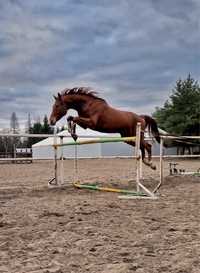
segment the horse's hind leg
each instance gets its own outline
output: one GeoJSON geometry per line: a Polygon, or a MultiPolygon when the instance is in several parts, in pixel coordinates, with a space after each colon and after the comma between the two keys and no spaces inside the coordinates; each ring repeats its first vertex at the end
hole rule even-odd
{"type": "Polygon", "coordinates": [[[151,144],[150,144],[144,140],[141,140],[141,145],[142,157],[143,163],[150,167],[154,170],[156,170],[156,166],[152,163],[152,148],[151,144]],[[148,162],[145,158],[145,150],[147,151],[148,155],[148,162]]]}
{"type": "MultiPolygon", "coordinates": [[[[156,168],[156,166],[152,163],[151,158],[151,144],[150,144],[144,140],[144,132],[141,132],[140,147],[142,158],[143,163],[148,166],[155,170],[156,168]],[[146,160],[145,155],[145,150],[147,151],[148,155],[148,160],[146,160]]],[[[129,131],[122,131],[124,132],[120,132],[121,136],[123,137],[135,135],[135,132],[129,131]]],[[[135,141],[126,141],[124,142],[132,146],[135,146],[135,141]]]]}

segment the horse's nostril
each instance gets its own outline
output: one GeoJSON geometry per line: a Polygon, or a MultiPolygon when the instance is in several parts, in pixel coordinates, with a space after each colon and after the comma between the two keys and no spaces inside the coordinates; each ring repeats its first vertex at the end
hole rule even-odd
{"type": "Polygon", "coordinates": [[[51,123],[49,124],[53,126],[55,124],[55,120],[54,119],[50,119],[49,123],[51,123]]]}

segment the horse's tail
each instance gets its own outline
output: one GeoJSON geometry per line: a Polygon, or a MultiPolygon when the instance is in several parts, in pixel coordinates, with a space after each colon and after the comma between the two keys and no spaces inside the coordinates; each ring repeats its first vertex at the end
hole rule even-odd
{"type": "Polygon", "coordinates": [[[145,121],[146,125],[145,128],[149,127],[148,128],[148,130],[152,132],[153,136],[154,136],[158,143],[160,143],[160,136],[157,124],[155,120],[151,117],[147,115],[143,115],[139,116],[142,117],[145,121]]]}

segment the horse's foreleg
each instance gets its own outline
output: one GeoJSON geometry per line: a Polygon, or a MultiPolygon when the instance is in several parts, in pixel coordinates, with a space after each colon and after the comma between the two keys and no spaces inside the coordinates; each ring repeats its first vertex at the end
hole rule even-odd
{"type": "Polygon", "coordinates": [[[69,131],[74,139],[75,140],[77,139],[76,130],[75,132],[76,127],[76,123],[77,124],[84,129],[91,128],[89,129],[94,129],[95,131],[96,123],[97,123],[95,117],[93,119],[80,117],[75,117],[69,116],[67,119],[69,131]]]}
{"type": "Polygon", "coordinates": [[[70,115],[67,119],[68,127],[68,131],[71,135],[74,140],[76,141],[78,137],[76,134],[76,123],[74,123],[73,119],[75,118],[71,116],[70,115]]]}
{"type": "Polygon", "coordinates": [[[74,117],[73,122],[77,124],[81,127],[85,129],[89,128],[91,129],[95,129],[96,125],[96,123],[95,119],[86,118],[80,117],[74,117]]]}

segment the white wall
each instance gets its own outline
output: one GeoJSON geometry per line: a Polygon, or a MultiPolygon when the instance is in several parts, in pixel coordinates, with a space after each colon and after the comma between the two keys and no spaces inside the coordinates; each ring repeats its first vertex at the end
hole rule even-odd
{"type": "MultiPolygon", "coordinates": [[[[84,145],[77,146],[77,153],[78,157],[82,158],[85,157],[100,157],[101,155],[101,144],[99,143],[96,144],[84,145]]],[[[33,159],[53,159],[54,157],[54,148],[51,146],[33,146],[32,149],[32,153],[33,159]]],[[[63,149],[63,156],[66,158],[74,158],[75,152],[75,146],[64,146],[63,149]]],[[[61,148],[58,148],[58,153],[57,151],[58,159],[61,155],[61,148]]]]}

